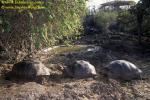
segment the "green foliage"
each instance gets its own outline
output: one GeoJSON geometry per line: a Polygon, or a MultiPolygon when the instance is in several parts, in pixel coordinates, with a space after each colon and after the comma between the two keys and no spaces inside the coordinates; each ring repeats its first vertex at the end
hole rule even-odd
{"type": "Polygon", "coordinates": [[[137,32],[137,25],[136,20],[136,16],[130,13],[129,11],[125,10],[123,11],[121,11],[118,15],[117,20],[118,18],[119,28],[120,30],[118,31],[125,32],[130,32],[128,33],[133,32],[137,32]]]}
{"type": "MultiPolygon", "coordinates": [[[[68,40],[76,38],[79,34],[78,30],[82,28],[82,23],[81,19],[82,17],[85,13],[85,0],[50,0],[48,1],[42,0],[40,1],[45,1],[44,5],[45,7],[45,9],[35,10],[29,10],[31,9],[23,10],[13,10],[9,11],[7,10],[3,10],[3,18],[0,18],[2,25],[3,25],[4,33],[7,32],[7,33],[12,32],[12,34],[22,34],[27,33],[29,38],[31,33],[36,49],[37,48],[55,45],[61,42],[66,44],[65,40],[66,41],[70,41],[68,40]],[[22,18],[23,20],[21,21],[17,21],[19,22],[15,21],[22,18]],[[15,27],[14,24],[18,26],[18,27],[16,28],[12,28],[10,27],[15,27]],[[17,32],[18,28],[20,31],[22,28],[22,31],[17,32]],[[26,28],[27,32],[23,32],[26,28]],[[19,27],[19,26],[23,26],[25,28],[19,27]]],[[[35,1],[33,0],[28,0],[31,1],[35,1]]]]}
{"type": "MultiPolygon", "coordinates": [[[[72,37],[77,37],[75,36],[79,33],[78,31],[80,27],[81,29],[81,17],[85,12],[84,13],[85,7],[85,1],[83,0],[69,0],[71,1],[64,0],[60,0],[58,1],[53,1],[45,3],[46,9],[43,10],[45,11],[39,11],[38,14],[43,16],[39,16],[38,20],[43,20],[43,19],[45,20],[40,22],[43,22],[37,26],[33,26],[33,32],[38,33],[40,33],[40,36],[44,42],[48,45],[54,45],[60,42],[60,41],[65,43],[65,45],[67,40],[68,42],[68,39],[72,39],[72,37]],[[38,26],[38,30],[37,28],[38,26]]],[[[39,42],[37,39],[40,38],[38,37],[36,38],[35,38],[35,42],[39,42]]],[[[40,40],[40,45],[42,43],[40,40]]]]}
{"type": "Polygon", "coordinates": [[[101,11],[97,13],[94,15],[94,22],[97,28],[100,29],[101,32],[106,32],[109,26],[112,22],[116,21],[116,19],[118,15],[116,11],[110,11],[112,12],[108,11],[101,11]]]}
{"type": "MultiPolygon", "coordinates": [[[[119,13],[118,18],[119,25],[120,31],[124,32],[133,33],[138,33],[138,27],[137,16],[136,15],[131,13],[128,11],[123,11],[119,13]]],[[[144,35],[145,33],[146,35],[150,34],[150,15],[144,15],[144,18],[142,19],[144,19],[142,23],[143,30],[142,30],[144,35]]]]}
{"type": "MultiPolygon", "coordinates": [[[[149,20],[150,16],[149,18],[150,14],[149,16],[150,10],[150,0],[140,0],[135,6],[130,9],[130,12],[133,13],[131,14],[135,16],[137,24],[136,23],[139,35],[139,40],[141,37],[141,33],[142,35],[144,31],[144,34],[148,34],[150,30],[149,29],[150,23],[149,25],[150,19],[149,20]]],[[[141,41],[140,39],[139,41],[141,41]]]]}

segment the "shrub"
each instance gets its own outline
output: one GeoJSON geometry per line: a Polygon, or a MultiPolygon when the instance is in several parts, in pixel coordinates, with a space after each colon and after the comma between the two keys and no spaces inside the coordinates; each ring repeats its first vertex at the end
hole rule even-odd
{"type": "MultiPolygon", "coordinates": [[[[8,50],[15,54],[13,55],[19,54],[19,51],[28,52],[31,48],[32,41],[37,49],[44,47],[55,45],[61,42],[67,41],[74,38],[78,37],[80,34],[79,29],[81,29],[82,28],[81,23],[81,19],[84,14],[85,8],[85,0],[48,0],[50,1],[45,0],[41,0],[41,1],[45,1],[44,5],[46,9],[33,10],[29,9],[21,10],[7,10],[5,9],[1,10],[0,15],[1,13],[0,22],[0,32],[1,32],[0,36],[2,43],[3,41],[4,46],[8,48],[8,50]]],[[[30,1],[36,1],[34,0],[27,0],[30,1]]],[[[8,1],[12,1],[14,0],[10,0],[8,1]]]]}
{"type": "Polygon", "coordinates": [[[106,32],[107,31],[109,26],[112,22],[116,21],[116,19],[118,15],[116,11],[110,11],[112,12],[108,11],[100,11],[94,15],[94,20],[96,27],[97,28],[102,32],[106,32]]]}
{"type": "Polygon", "coordinates": [[[137,29],[136,16],[130,13],[129,11],[125,10],[123,11],[121,11],[118,15],[117,20],[119,24],[119,31],[123,32],[127,32],[132,33],[132,32],[137,33],[137,29]]]}

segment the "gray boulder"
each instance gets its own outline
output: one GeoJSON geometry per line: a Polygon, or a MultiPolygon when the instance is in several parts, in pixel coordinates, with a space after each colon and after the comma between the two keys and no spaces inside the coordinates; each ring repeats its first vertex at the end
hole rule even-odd
{"type": "Polygon", "coordinates": [[[124,60],[116,60],[111,62],[104,68],[104,72],[109,78],[118,79],[125,80],[140,79],[141,77],[142,71],[132,63],[128,61],[124,60]]]}
{"type": "Polygon", "coordinates": [[[79,60],[77,61],[71,66],[62,66],[63,73],[67,76],[69,76],[75,78],[81,78],[92,77],[96,75],[96,71],[94,66],[88,62],[83,60],[79,60]]]}

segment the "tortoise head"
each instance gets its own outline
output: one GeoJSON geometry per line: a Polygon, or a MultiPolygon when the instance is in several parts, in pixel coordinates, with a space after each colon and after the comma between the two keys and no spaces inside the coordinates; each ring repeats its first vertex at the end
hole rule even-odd
{"type": "Polygon", "coordinates": [[[62,65],[63,64],[58,64],[57,68],[59,69],[57,70],[64,71],[66,66],[62,65]]]}
{"type": "Polygon", "coordinates": [[[144,72],[140,69],[137,69],[137,70],[136,74],[141,77],[142,77],[143,73],[144,72]]]}
{"type": "Polygon", "coordinates": [[[67,66],[60,64],[58,64],[58,70],[62,71],[65,76],[74,77],[74,73],[72,67],[73,66],[67,66]]]}

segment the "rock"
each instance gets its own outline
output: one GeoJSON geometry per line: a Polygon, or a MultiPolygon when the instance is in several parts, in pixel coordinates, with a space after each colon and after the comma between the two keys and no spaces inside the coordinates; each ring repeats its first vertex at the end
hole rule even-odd
{"type": "Polygon", "coordinates": [[[140,79],[141,77],[142,71],[140,69],[130,62],[125,60],[116,60],[111,62],[104,68],[104,72],[109,78],[118,79],[125,80],[140,79]]]}
{"type": "Polygon", "coordinates": [[[10,71],[10,72],[6,74],[6,78],[9,79],[15,78],[20,79],[26,79],[37,80],[38,82],[43,79],[41,78],[44,77],[45,77],[50,75],[50,71],[47,67],[46,68],[44,64],[41,64],[43,63],[35,59],[27,59],[29,60],[24,60],[13,65],[12,71],[10,71]]]}
{"type": "Polygon", "coordinates": [[[96,75],[96,71],[94,66],[88,62],[83,60],[79,60],[75,62],[74,65],[70,66],[63,66],[64,74],[66,74],[68,76],[76,78],[80,78],[91,77],[96,75]]]}

